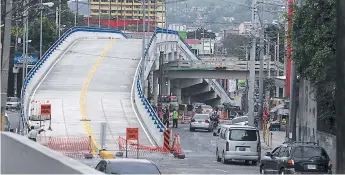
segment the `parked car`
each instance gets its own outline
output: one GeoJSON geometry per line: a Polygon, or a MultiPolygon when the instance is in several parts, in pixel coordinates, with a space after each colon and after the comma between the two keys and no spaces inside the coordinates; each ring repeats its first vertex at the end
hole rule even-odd
{"type": "Polygon", "coordinates": [[[161,174],[160,170],[158,168],[152,161],[144,159],[129,159],[125,158],[121,159],[107,159],[101,160],[95,168],[97,170],[106,174],[161,174]]]}
{"type": "Polygon", "coordinates": [[[14,109],[19,110],[20,108],[20,99],[17,97],[8,97],[7,100],[6,105],[6,109],[14,109]]]}
{"type": "Polygon", "coordinates": [[[266,152],[265,156],[262,159],[260,165],[260,172],[263,174],[272,174],[277,173],[284,174],[282,173],[291,174],[332,174],[332,162],[324,148],[320,146],[314,142],[295,142],[291,143],[285,142],[271,152],[266,152]]]}
{"type": "Polygon", "coordinates": [[[213,108],[209,105],[201,105],[200,109],[201,107],[201,110],[202,113],[212,114],[213,110],[213,108]]]}
{"type": "Polygon", "coordinates": [[[210,133],[213,129],[213,127],[211,122],[210,121],[210,115],[208,114],[195,114],[192,118],[190,124],[190,131],[195,131],[195,129],[199,129],[208,130],[210,133]]]}
{"type": "Polygon", "coordinates": [[[252,164],[256,164],[260,160],[261,152],[261,145],[259,132],[256,127],[237,125],[223,125],[220,130],[219,136],[217,140],[216,155],[216,160],[221,162],[225,164],[231,160],[243,160],[247,163],[252,162],[252,164]]]}

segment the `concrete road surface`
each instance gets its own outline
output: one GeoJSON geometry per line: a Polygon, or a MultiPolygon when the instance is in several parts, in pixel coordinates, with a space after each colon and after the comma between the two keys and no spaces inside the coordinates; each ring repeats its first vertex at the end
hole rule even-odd
{"type": "MultiPolygon", "coordinates": [[[[105,39],[86,39],[75,42],[50,71],[37,89],[33,100],[40,102],[44,102],[49,101],[52,105],[52,131],[48,131],[43,134],[50,136],[68,137],[93,135],[98,143],[100,138],[100,128],[101,122],[107,122],[107,126],[106,146],[108,150],[118,150],[118,145],[117,140],[118,136],[124,136],[126,127],[141,127],[132,109],[130,98],[131,87],[136,68],[141,54],[141,40],[129,39],[119,39],[115,40],[105,39]],[[87,118],[90,121],[80,121],[87,118]]],[[[140,130],[141,144],[150,144],[147,138],[142,130],[140,130]]]]}

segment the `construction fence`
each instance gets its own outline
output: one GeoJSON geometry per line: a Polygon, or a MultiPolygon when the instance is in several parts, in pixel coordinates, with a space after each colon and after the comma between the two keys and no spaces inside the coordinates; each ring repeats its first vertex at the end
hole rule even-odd
{"type": "Polygon", "coordinates": [[[92,146],[91,137],[60,137],[44,136],[40,136],[37,138],[37,142],[51,149],[61,153],[66,156],[77,159],[92,157],[92,146]]]}
{"type": "Polygon", "coordinates": [[[119,150],[123,153],[123,157],[132,158],[143,158],[148,157],[154,155],[163,156],[167,156],[169,157],[173,155],[176,158],[181,158],[182,153],[184,159],[184,154],[182,148],[180,147],[179,136],[177,135],[176,134],[172,142],[167,146],[151,146],[143,145],[139,144],[135,141],[126,140],[126,139],[119,136],[118,140],[119,146],[119,150]]]}
{"type": "MultiPolygon", "coordinates": [[[[136,141],[131,140],[127,140],[119,135],[117,142],[119,147],[116,153],[121,153],[121,157],[134,158],[147,158],[152,156],[157,157],[167,157],[171,158],[173,157],[178,158],[185,157],[182,149],[180,146],[180,141],[178,133],[172,139],[170,135],[164,139],[169,141],[166,145],[158,146],[150,146],[141,144],[136,141]]],[[[66,156],[76,159],[92,158],[92,148],[93,146],[91,137],[72,137],[42,136],[37,137],[37,142],[51,149],[61,153],[66,156]]],[[[165,130],[169,131],[170,134],[170,130],[165,130]]]]}

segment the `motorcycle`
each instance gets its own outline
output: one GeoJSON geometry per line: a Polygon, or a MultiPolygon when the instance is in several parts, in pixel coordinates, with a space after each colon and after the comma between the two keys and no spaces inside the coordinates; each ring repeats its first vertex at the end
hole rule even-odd
{"type": "Polygon", "coordinates": [[[216,129],[218,127],[219,123],[216,117],[214,116],[212,116],[211,119],[213,129],[216,129]]]}

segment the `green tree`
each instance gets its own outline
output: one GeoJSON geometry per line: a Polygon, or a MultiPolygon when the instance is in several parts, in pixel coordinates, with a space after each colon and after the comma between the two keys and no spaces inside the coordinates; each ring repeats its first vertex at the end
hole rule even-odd
{"type": "MultiPolygon", "coordinates": [[[[43,45],[42,50],[43,48],[43,53],[47,50],[48,50],[51,45],[57,40],[58,36],[57,32],[56,27],[55,21],[51,21],[49,18],[45,17],[44,17],[42,21],[43,26],[45,26],[42,29],[42,43],[43,45]]],[[[29,28],[30,26],[29,34],[30,38],[29,39],[31,40],[30,47],[31,52],[34,52],[39,53],[40,45],[40,20],[38,20],[36,19],[35,21],[31,22],[29,28]]]]}
{"type": "MultiPolygon", "coordinates": [[[[318,120],[324,123],[328,126],[327,131],[334,132],[335,102],[334,93],[335,95],[335,59],[336,43],[335,32],[336,18],[335,11],[336,9],[335,4],[335,0],[304,0],[301,7],[294,6],[295,11],[293,21],[292,39],[293,51],[293,59],[295,62],[300,76],[309,80],[315,88],[318,113],[318,120]]],[[[322,125],[318,124],[318,128],[322,125]]]]}

